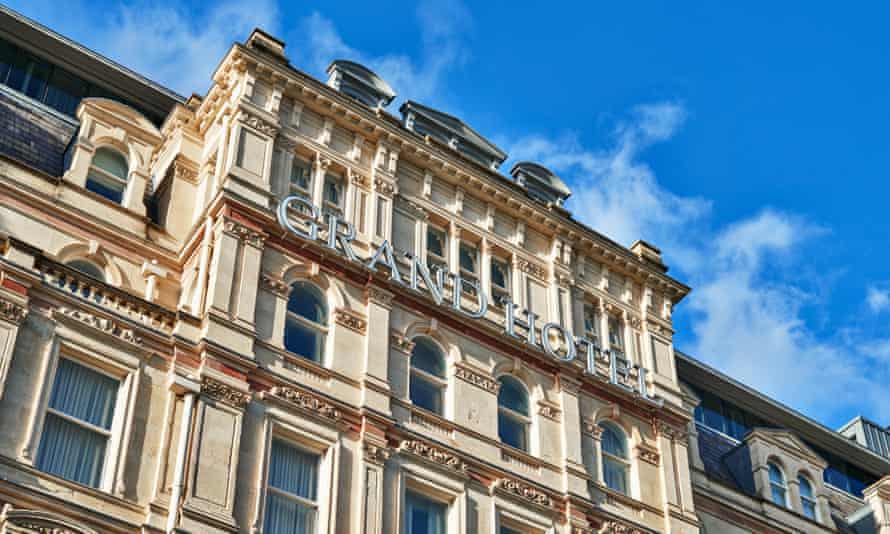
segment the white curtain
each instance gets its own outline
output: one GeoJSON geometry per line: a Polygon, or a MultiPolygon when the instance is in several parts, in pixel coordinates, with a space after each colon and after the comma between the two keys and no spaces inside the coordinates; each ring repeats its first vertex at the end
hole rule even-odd
{"type": "MultiPolygon", "coordinates": [[[[106,435],[50,412],[46,416],[37,459],[37,468],[80,483],[92,486],[99,486],[107,442],[106,435]]],[[[67,359],[60,359],[49,403],[50,408],[75,419],[107,430],[111,427],[118,385],[116,380],[67,359]]]]}
{"type": "Polygon", "coordinates": [[[270,460],[268,485],[275,490],[267,491],[265,526],[263,531],[267,534],[309,534],[315,531],[316,509],[301,500],[290,498],[288,495],[298,497],[307,501],[315,501],[317,496],[319,456],[302,451],[279,440],[273,440],[270,460]]]}

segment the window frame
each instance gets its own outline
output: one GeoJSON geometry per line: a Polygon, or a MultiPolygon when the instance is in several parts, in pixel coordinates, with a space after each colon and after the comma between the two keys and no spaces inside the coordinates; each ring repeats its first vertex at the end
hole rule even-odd
{"type": "Polygon", "coordinates": [[[770,501],[777,506],[780,506],[787,509],[790,509],[789,495],[787,478],[783,469],[779,463],[772,459],[767,461],[767,474],[769,494],[770,501]],[[782,503],[777,502],[774,492],[776,489],[780,489],[782,493],[783,501],[782,503]],[[773,467],[776,470],[781,478],[781,482],[773,481],[772,472],[773,467]]]}
{"type": "Polygon", "coordinates": [[[622,457],[606,450],[602,445],[602,440],[601,438],[600,452],[602,459],[602,468],[603,472],[602,476],[603,484],[612,491],[631,497],[632,488],[631,481],[632,463],[630,457],[630,450],[631,446],[630,439],[627,432],[618,424],[611,420],[602,420],[597,423],[604,433],[609,429],[616,433],[623,442],[626,456],[622,457]],[[624,491],[609,486],[605,479],[605,465],[607,461],[620,465],[623,475],[625,488],[624,491]]]}
{"type": "Polygon", "coordinates": [[[127,189],[129,187],[130,161],[126,154],[113,145],[102,145],[96,147],[90,159],[84,184],[84,188],[92,193],[100,196],[108,201],[123,205],[126,197],[127,189]],[[123,159],[127,167],[126,176],[120,177],[94,164],[95,158],[99,152],[105,150],[115,153],[123,159]],[[90,187],[90,182],[96,182],[100,186],[106,189],[110,189],[110,187],[102,181],[115,183],[114,187],[120,184],[120,199],[113,199],[99,191],[95,190],[90,187]],[[94,176],[98,175],[98,181],[94,176]]]}
{"type": "Polygon", "coordinates": [[[297,443],[282,437],[273,435],[272,439],[269,443],[269,460],[266,465],[265,487],[263,487],[265,506],[263,512],[262,524],[265,532],[266,516],[268,512],[268,498],[270,493],[293,502],[303,507],[311,509],[314,513],[313,522],[315,526],[314,530],[318,531],[319,504],[318,499],[321,493],[320,484],[320,477],[322,469],[323,455],[315,451],[302,447],[297,443]],[[296,449],[301,452],[312,455],[316,457],[316,485],[315,489],[316,497],[315,501],[303,497],[289,492],[271,485],[269,469],[271,469],[272,449],[276,440],[283,443],[287,446],[296,449]]]}
{"type": "Polygon", "coordinates": [[[801,512],[807,518],[818,522],[820,518],[818,501],[815,495],[815,486],[810,477],[802,473],[799,473],[797,479],[798,479],[799,493],[801,512]],[[810,491],[810,496],[805,496],[802,490],[805,483],[810,491]],[[813,513],[812,516],[807,513],[807,507],[808,503],[812,508],[813,513]]]}
{"type": "MultiPolygon", "coordinates": [[[[97,486],[86,485],[43,470],[38,470],[46,476],[55,477],[80,487],[87,487],[107,493],[116,492],[125,467],[136,399],[139,388],[140,368],[139,357],[107,345],[102,346],[106,353],[86,348],[75,338],[85,338],[61,325],[44,363],[42,371],[43,380],[37,397],[36,408],[27,424],[27,439],[18,459],[37,469],[37,460],[43,436],[47,415],[51,409],[49,405],[60,360],[64,358],[111,378],[118,382],[111,426],[97,486]]],[[[76,420],[72,416],[65,420],[76,420]]]]}
{"type": "Polygon", "coordinates": [[[313,166],[311,161],[305,159],[298,154],[293,154],[290,167],[288,174],[288,190],[291,194],[295,194],[311,200],[314,177],[313,166]],[[307,171],[307,184],[305,189],[295,183],[294,179],[294,170],[300,166],[304,166],[307,171]]]}
{"type": "Polygon", "coordinates": [[[512,293],[512,280],[513,276],[512,269],[512,265],[509,259],[496,255],[492,255],[490,259],[489,273],[490,285],[489,290],[491,297],[491,304],[498,308],[504,308],[503,301],[511,299],[512,293]],[[497,264],[503,265],[504,269],[505,286],[501,286],[495,283],[493,274],[497,264]]]}
{"type": "Polygon", "coordinates": [[[327,339],[330,329],[330,308],[325,291],[315,283],[307,280],[294,280],[289,285],[290,290],[285,299],[285,309],[284,328],[282,332],[282,343],[285,349],[290,353],[321,365],[325,364],[328,344],[327,339]],[[288,304],[297,284],[304,284],[309,287],[308,291],[316,291],[324,304],[326,324],[322,324],[308,319],[289,309],[288,304]],[[286,333],[288,326],[288,321],[294,321],[300,326],[309,330],[316,336],[318,351],[317,358],[296,351],[287,345],[286,333]]]}
{"type": "Polygon", "coordinates": [[[531,393],[525,384],[516,376],[509,374],[504,374],[497,378],[499,385],[497,402],[498,424],[498,438],[501,444],[511,448],[528,454],[532,454],[532,425],[533,421],[532,416],[532,398],[531,393]],[[529,414],[523,414],[513,409],[502,404],[500,398],[500,389],[503,387],[502,380],[511,380],[517,383],[519,387],[523,390],[529,409],[529,414]],[[503,441],[500,434],[501,426],[501,415],[520,425],[524,434],[525,448],[518,447],[503,441]]]}
{"type": "Polygon", "coordinates": [[[344,214],[346,205],[346,180],[343,176],[331,171],[324,172],[321,195],[323,211],[335,213],[342,216],[344,214]],[[328,199],[328,190],[329,184],[338,187],[338,198],[336,202],[332,201],[328,199]]]}
{"type": "Polygon", "coordinates": [[[624,326],[621,317],[609,313],[608,318],[608,332],[609,346],[610,350],[617,350],[623,354],[626,354],[626,341],[624,338],[624,326]],[[617,335],[613,337],[613,321],[617,328],[617,335]],[[615,340],[616,338],[618,342],[616,344],[615,340]]]}
{"type": "Polygon", "coordinates": [[[448,390],[448,372],[449,362],[447,353],[438,341],[429,336],[418,335],[411,339],[416,349],[417,339],[426,339],[433,344],[442,359],[443,369],[444,376],[440,377],[415,366],[413,348],[409,358],[409,368],[408,397],[414,407],[445,418],[446,410],[446,394],[448,390]],[[433,386],[437,390],[440,407],[440,413],[416,404],[412,398],[412,386],[415,378],[433,386]]]}
{"type": "Polygon", "coordinates": [[[428,222],[426,225],[426,233],[424,237],[425,241],[425,248],[424,253],[426,257],[426,263],[431,269],[434,264],[444,268],[447,272],[449,263],[449,234],[445,229],[435,224],[428,222]],[[442,255],[430,251],[430,233],[437,233],[442,235],[442,255]]]}

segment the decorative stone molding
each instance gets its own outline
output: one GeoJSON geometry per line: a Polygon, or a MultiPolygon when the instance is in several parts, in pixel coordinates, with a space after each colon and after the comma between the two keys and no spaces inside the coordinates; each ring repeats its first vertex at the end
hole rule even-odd
{"type": "Polygon", "coordinates": [[[419,440],[403,440],[399,446],[399,452],[406,452],[451,469],[462,473],[466,471],[467,466],[459,457],[441,448],[431,445],[419,440]]]}
{"type": "Polygon", "coordinates": [[[408,355],[410,355],[413,350],[415,343],[402,335],[401,333],[397,332],[391,332],[391,341],[393,348],[408,355]]]}
{"type": "Polygon", "coordinates": [[[370,285],[367,289],[367,297],[369,301],[387,308],[391,308],[394,296],[393,293],[377,286],[370,285]]]}
{"type": "Polygon", "coordinates": [[[14,302],[0,298],[0,319],[17,324],[21,323],[27,315],[27,310],[22,306],[14,302]]]}
{"type": "Polygon", "coordinates": [[[559,422],[561,418],[561,409],[556,405],[552,403],[544,401],[539,401],[539,407],[538,414],[546,418],[554,421],[559,422]]]}
{"type": "Polygon", "coordinates": [[[582,426],[582,433],[586,434],[596,440],[600,440],[602,436],[603,430],[594,420],[590,419],[584,419],[582,426]]]}
{"type": "Polygon", "coordinates": [[[213,399],[238,408],[243,408],[249,403],[251,396],[249,393],[242,391],[222,382],[206,376],[202,378],[201,393],[213,399]]]}
{"type": "Polygon", "coordinates": [[[687,437],[688,433],[683,429],[675,427],[661,420],[657,420],[655,424],[657,435],[665,437],[673,441],[684,441],[687,437]]]}
{"type": "Polygon", "coordinates": [[[599,532],[601,534],[647,534],[645,531],[624,523],[614,520],[607,520],[603,525],[599,532]]]}
{"type": "Polygon", "coordinates": [[[383,465],[390,457],[392,453],[390,448],[365,441],[363,447],[364,459],[368,462],[378,465],[383,465]]]}
{"type": "Polygon", "coordinates": [[[287,387],[276,387],[271,390],[272,395],[289,402],[304,410],[306,410],[338,423],[343,417],[342,412],[332,404],[320,398],[310,394],[287,387]]]}
{"type": "Polygon", "coordinates": [[[262,248],[266,236],[262,233],[249,228],[231,219],[227,219],[224,223],[224,231],[234,235],[241,241],[259,248],[262,248]]]}
{"type": "Polygon", "coordinates": [[[290,285],[288,284],[282,279],[276,276],[266,273],[262,273],[260,279],[262,286],[271,292],[281,297],[286,298],[290,292],[290,285]]]}
{"type": "Polygon", "coordinates": [[[75,309],[61,307],[56,309],[56,312],[64,316],[78,321],[83,324],[107,334],[111,335],[129,343],[139,346],[143,345],[143,340],[135,334],[133,330],[121,327],[120,324],[112,320],[97,316],[90,313],[75,309]]]}
{"type": "Polygon", "coordinates": [[[277,131],[277,127],[270,123],[255,115],[242,111],[238,117],[243,123],[260,132],[270,137],[274,137],[277,131]]]}
{"type": "Polygon", "coordinates": [[[395,186],[382,178],[378,178],[374,180],[375,189],[377,192],[389,197],[393,196],[395,192],[395,186]]]}
{"type": "Polygon", "coordinates": [[[368,323],[366,318],[354,311],[344,308],[339,308],[334,311],[334,317],[336,323],[352,330],[362,335],[366,335],[368,323]]]}
{"type": "Polygon", "coordinates": [[[634,317],[630,317],[630,322],[631,326],[635,329],[641,329],[642,325],[642,321],[640,318],[634,317]]]}
{"type": "Polygon", "coordinates": [[[516,263],[519,270],[543,280],[546,276],[546,271],[544,267],[533,262],[522,258],[518,258],[516,263]]]}
{"type": "Polygon", "coordinates": [[[498,483],[499,487],[505,491],[522,499],[541,506],[550,507],[552,503],[551,498],[545,493],[537,489],[532,486],[519,481],[507,478],[501,478],[498,483]]]}
{"type": "Polygon", "coordinates": [[[95,530],[47,512],[31,510],[10,510],[5,512],[0,520],[0,531],[5,533],[40,534],[97,534],[95,530]]]}
{"type": "Polygon", "coordinates": [[[172,168],[173,166],[174,179],[181,180],[194,184],[198,184],[198,172],[182,161],[178,158],[173,163],[172,168]]]}
{"type": "Polygon", "coordinates": [[[455,373],[456,377],[493,394],[497,394],[499,390],[500,386],[499,382],[490,375],[472,369],[462,364],[456,364],[455,373]]]}
{"type": "Polygon", "coordinates": [[[352,170],[353,169],[348,169],[348,177],[353,184],[364,189],[370,189],[370,179],[365,175],[352,170]]]}
{"type": "Polygon", "coordinates": [[[645,445],[637,445],[637,457],[641,460],[648,463],[658,467],[660,463],[660,456],[657,450],[645,445]]]}
{"type": "Polygon", "coordinates": [[[299,144],[295,141],[283,135],[276,137],[275,142],[275,146],[282,151],[287,153],[291,153],[295,151],[299,144]]]}

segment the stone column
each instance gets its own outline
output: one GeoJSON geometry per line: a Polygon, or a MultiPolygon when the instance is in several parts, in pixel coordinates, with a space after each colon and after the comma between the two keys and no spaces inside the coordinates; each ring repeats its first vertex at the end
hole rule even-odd
{"type": "Polygon", "coordinates": [[[572,473],[586,473],[584,461],[582,439],[582,419],[580,402],[579,398],[580,382],[566,376],[560,376],[560,398],[563,412],[562,423],[563,448],[562,455],[565,461],[564,472],[564,491],[580,495],[585,495],[586,485],[582,479],[572,473]]]}
{"type": "Polygon", "coordinates": [[[452,220],[449,226],[448,257],[449,270],[454,273],[460,273],[459,250],[461,238],[461,228],[452,220]]]}
{"type": "Polygon", "coordinates": [[[316,154],[316,156],[313,167],[313,176],[311,186],[311,200],[314,205],[319,206],[323,206],[323,196],[325,176],[327,170],[330,164],[330,160],[322,158],[320,154],[316,154]]]}
{"type": "Polygon", "coordinates": [[[864,500],[872,509],[876,530],[876,534],[890,534],[890,475],[887,475],[864,490],[864,500]]]}
{"type": "Polygon", "coordinates": [[[584,465],[588,475],[599,485],[604,485],[601,439],[602,433],[602,429],[593,419],[584,418],[581,425],[582,439],[582,450],[585,454],[584,465]]]}
{"type": "Polygon", "coordinates": [[[363,433],[363,452],[361,513],[359,514],[360,528],[355,531],[367,534],[383,534],[384,474],[384,465],[390,456],[391,452],[387,446],[384,431],[366,424],[363,433]]]}
{"type": "Polygon", "coordinates": [[[367,312],[367,327],[364,371],[362,379],[363,383],[363,405],[384,414],[390,414],[389,392],[390,388],[388,379],[389,369],[390,315],[393,297],[393,293],[376,286],[369,286],[367,292],[368,305],[367,312]]]}

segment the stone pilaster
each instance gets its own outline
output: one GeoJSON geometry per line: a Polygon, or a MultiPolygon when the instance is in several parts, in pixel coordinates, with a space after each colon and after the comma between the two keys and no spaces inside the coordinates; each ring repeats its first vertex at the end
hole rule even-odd
{"type": "Polygon", "coordinates": [[[872,509],[876,530],[876,534],[890,534],[890,474],[865,489],[864,494],[864,499],[872,509]]]}

